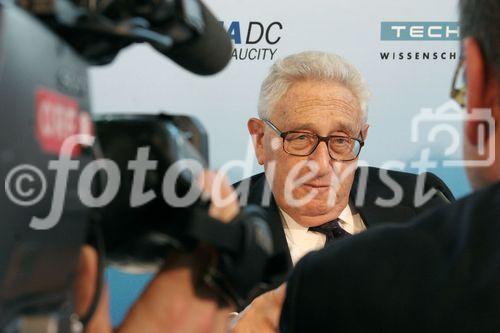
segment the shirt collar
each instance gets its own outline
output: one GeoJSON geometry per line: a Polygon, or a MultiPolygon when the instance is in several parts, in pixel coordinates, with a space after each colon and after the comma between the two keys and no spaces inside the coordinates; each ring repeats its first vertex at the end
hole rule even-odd
{"type": "MultiPolygon", "coordinates": [[[[295,232],[307,232],[309,228],[303,226],[294,220],[290,215],[286,213],[283,209],[279,208],[284,221],[283,222],[284,227],[295,232]]],[[[338,218],[342,220],[342,224],[349,225],[353,225],[354,223],[352,212],[349,203],[343,210],[340,214],[338,218]]]]}
{"type": "Polygon", "coordinates": [[[349,203],[340,214],[339,217],[340,221],[341,220],[347,225],[352,225],[354,224],[353,215],[349,203]]]}
{"type": "Polygon", "coordinates": [[[305,227],[295,221],[291,216],[286,213],[283,209],[279,208],[280,211],[282,215],[284,222],[285,229],[286,228],[290,230],[294,230],[306,232],[308,231],[308,227],[305,227]]]}

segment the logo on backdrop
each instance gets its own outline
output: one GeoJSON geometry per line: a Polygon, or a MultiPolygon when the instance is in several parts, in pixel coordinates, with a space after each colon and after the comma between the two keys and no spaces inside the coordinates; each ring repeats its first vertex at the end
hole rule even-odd
{"type": "Polygon", "coordinates": [[[397,44],[401,48],[380,51],[380,59],[384,61],[390,60],[397,61],[441,61],[454,60],[458,59],[458,55],[455,50],[456,44],[451,44],[447,47],[443,49],[443,44],[441,43],[432,46],[435,50],[424,49],[426,50],[411,50],[403,49],[403,45],[409,45],[408,42],[414,42],[416,46],[418,42],[441,42],[456,41],[460,40],[460,28],[457,22],[421,22],[383,21],[380,27],[380,40],[390,42],[402,42],[397,44]]]}
{"type": "Polygon", "coordinates": [[[246,61],[256,61],[275,60],[278,55],[278,43],[282,40],[283,26],[281,22],[276,21],[268,23],[256,21],[245,22],[241,21],[220,22],[227,30],[234,45],[232,56],[233,60],[246,61]]]}

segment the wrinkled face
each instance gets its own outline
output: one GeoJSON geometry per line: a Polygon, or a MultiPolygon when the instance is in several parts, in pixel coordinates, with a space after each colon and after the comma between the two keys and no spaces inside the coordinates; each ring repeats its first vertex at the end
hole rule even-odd
{"type": "MultiPolygon", "coordinates": [[[[261,122],[262,130],[262,139],[254,140],[259,161],[264,165],[268,181],[272,186],[274,196],[279,206],[299,223],[305,226],[316,226],[336,218],[347,205],[357,160],[346,162],[335,161],[330,157],[326,142],[321,142],[310,156],[293,156],[283,150],[283,139],[265,123],[261,122]]],[[[317,134],[321,136],[336,135],[357,138],[366,138],[367,126],[363,126],[362,116],[359,103],[351,92],[341,84],[310,80],[293,83],[271,112],[269,120],[282,132],[298,130],[317,134]]]]}

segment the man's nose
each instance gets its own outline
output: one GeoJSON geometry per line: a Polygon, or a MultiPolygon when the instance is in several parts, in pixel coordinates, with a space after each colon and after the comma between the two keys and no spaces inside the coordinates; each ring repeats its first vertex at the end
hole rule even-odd
{"type": "Polygon", "coordinates": [[[319,173],[320,175],[329,173],[332,169],[332,165],[331,164],[332,160],[329,154],[327,144],[326,142],[320,142],[313,153],[309,156],[311,161],[315,161],[318,165],[319,169],[319,173]]]}

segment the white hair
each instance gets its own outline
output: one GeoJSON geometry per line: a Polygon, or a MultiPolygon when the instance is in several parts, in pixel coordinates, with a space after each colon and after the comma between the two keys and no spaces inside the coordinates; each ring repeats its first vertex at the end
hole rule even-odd
{"type": "Polygon", "coordinates": [[[317,51],[307,51],[291,55],[279,60],[271,67],[270,72],[261,85],[258,108],[258,114],[261,119],[267,119],[275,105],[287,91],[291,84],[300,80],[305,80],[310,79],[324,81],[331,81],[344,85],[353,94],[360,104],[363,120],[366,121],[367,117],[367,104],[369,95],[369,91],[364,79],[359,71],[351,64],[339,55],[317,51]]]}

